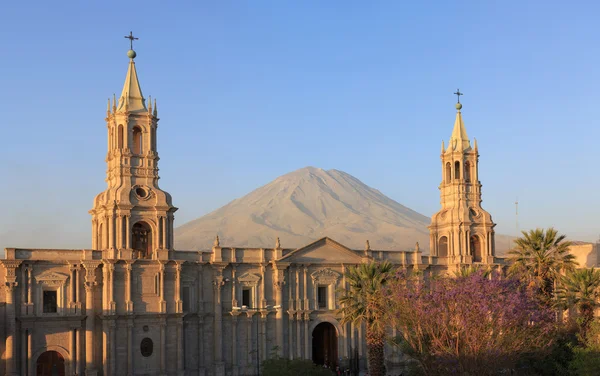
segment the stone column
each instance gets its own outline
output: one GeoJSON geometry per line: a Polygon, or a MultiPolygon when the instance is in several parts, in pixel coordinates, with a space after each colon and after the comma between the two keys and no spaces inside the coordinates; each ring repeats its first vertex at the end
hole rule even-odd
{"type": "Polygon", "coordinates": [[[133,376],[133,329],[134,325],[132,319],[128,319],[127,322],[127,375],[129,376],[133,376]]]}
{"type": "Polygon", "coordinates": [[[253,337],[252,333],[253,333],[252,327],[253,321],[253,313],[249,311],[247,311],[247,346],[246,344],[247,350],[246,352],[247,356],[247,364],[249,368],[252,364],[255,357],[253,351],[253,337]]]}
{"type": "Polygon", "coordinates": [[[159,269],[160,281],[159,285],[160,291],[159,312],[162,313],[166,313],[166,304],[164,292],[165,267],[165,263],[161,261],[159,261],[159,269]]]}
{"type": "Polygon", "coordinates": [[[132,314],[134,309],[132,300],[131,299],[132,285],[131,281],[132,277],[132,268],[133,262],[126,262],[125,267],[125,298],[126,310],[128,314],[132,314]]]}
{"type": "Polygon", "coordinates": [[[16,363],[18,356],[16,346],[16,311],[14,295],[15,293],[15,288],[19,285],[16,281],[16,270],[22,262],[18,260],[4,260],[2,262],[5,268],[6,276],[5,289],[6,293],[5,297],[6,301],[6,340],[5,344],[6,368],[6,376],[17,376],[17,363],[16,363]]]}
{"type": "MultiPolygon", "coordinates": [[[[204,297],[203,270],[203,266],[201,259],[197,266],[197,299],[198,327],[198,342],[197,347],[198,369],[198,376],[204,376],[204,370],[205,372],[204,363],[205,359],[204,348],[204,297]]],[[[202,257],[200,252],[200,258],[202,257]]]]}
{"type": "Polygon", "coordinates": [[[162,226],[162,240],[163,240],[162,244],[162,248],[166,249],[168,248],[167,243],[167,219],[164,215],[162,218],[161,216],[162,226]]]}
{"type": "Polygon", "coordinates": [[[116,341],[115,337],[116,327],[116,320],[110,320],[108,324],[109,328],[108,343],[109,365],[108,369],[110,376],[116,375],[116,364],[117,360],[116,351],[116,341]]]}
{"type": "Polygon", "coordinates": [[[301,359],[303,358],[302,354],[301,337],[301,330],[302,314],[299,310],[296,313],[296,354],[297,358],[301,359]]]}
{"type": "Polygon", "coordinates": [[[278,349],[277,354],[282,357],[284,353],[284,349],[283,316],[283,289],[285,285],[285,275],[284,273],[285,267],[274,265],[275,279],[274,285],[275,291],[275,305],[278,305],[279,307],[276,311],[276,340],[278,349]]]}
{"type": "Polygon", "coordinates": [[[32,342],[33,338],[31,329],[30,328],[27,332],[27,352],[28,356],[27,357],[28,371],[28,375],[33,373],[33,363],[34,359],[32,357],[33,344],[32,342]]]}
{"type": "Polygon", "coordinates": [[[215,277],[213,281],[214,293],[213,305],[214,319],[214,374],[217,376],[224,376],[224,366],[222,354],[223,354],[222,339],[222,313],[221,290],[223,285],[225,284],[222,271],[223,273],[224,266],[215,266],[215,277]]]}
{"type": "Polygon", "coordinates": [[[75,367],[76,373],[78,376],[82,375],[81,368],[81,361],[83,357],[83,353],[82,338],[81,329],[79,328],[77,329],[76,330],[76,349],[77,347],[76,356],[76,363],[75,367]]]}
{"type": "Polygon", "coordinates": [[[94,305],[94,290],[97,283],[95,272],[100,262],[88,261],[83,263],[86,270],[85,280],[86,300],[86,358],[85,356],[86,363],[85,376],[96,376],[97,372],[94,362],[95,342],[95,338],[94,334],[95,330],[95,313],[93,303],[94,305]]]}
{"type": "Polygon", "coordinates": [[[305,347],[305,351],[304,355],[306,360],[307,358],[309,361],[312,357],[311,351],[310,350],[312,345],[311,340],[309,336],[309,328],[310,314],[307,310],[304,313],[304,333],[305,347]]]}
{"type": "Polygon", "coordinates": [[[176,312],[179,313],[183,312],[182,308],[181,289],[181,279],[182,263],[178,261],[177,260],[175,267],[176,271],[175,280],[175,292],[176,308],[176,312]]]}
{"type": "Polygon", "coordinates": [[[131,233],[130,235],[131,230],[130,223],[130,219],[131,215],[127,215],[125,216],[126,222],[125,227],[126,247],[127,249],[131,249],[131,233]]]}
{"type": "Polygon", "coordinates": [[[198,357],[198,376],[204,376],[205,367],[204,366],[205,357],[204,350],[204,322],[203,313],[198,313],[198,344],[197,358],[198,357]]]}
{"type": "Polygon", "coordinates": [[[239,311],[231,312],[232,318],[232,334],[231,341],[232,347],[231,345],[232,356],[231,361],[232,359],[233,376],[237,376],[238,374],[239,367],[237,359],[237,350],[239,346],[237,342],[237,322],[239,311]]]}
{"type": "Polygon", "coordinates": [[[288,355],[289,359],[294,359],[295,355],[294,353],[293,338],[293,332],[294,324],[295,312],[291,310],[288,310],[288,342],[288,355]]]}
{"type": "Polygon", "coordinates": [[[28,337],[27,333],[27,329],[22,328],[21,331],[21,373],[22,375],[26,375],[28,374],[27,369],[27,364],[28,356],[27,352],[28,348],[27,343],[28,337]]]}
{"type": "Polygon", "coordinates": [[[177,368],[178,376],[184,375],[184,357],[185,355],[183,345],[184,341],[183,330],[183,318],[179,318],[177,324],[177,368]]]}
{"type": "Polygon", "coordinates": [[[166,327],[167,325],[166,320],[162,320],[160,324],[160,375],[166,375],[166,327]]]}
{"type": "Polygon", "coordinates": [[[268,314],[268,311],[261,311],[260,314],[260,325],[261,323],[260,344],[261,349],[260,352],[260,360],[262,361],[267,359],[267,355],[266,336],[266,326],[268,314]]]}

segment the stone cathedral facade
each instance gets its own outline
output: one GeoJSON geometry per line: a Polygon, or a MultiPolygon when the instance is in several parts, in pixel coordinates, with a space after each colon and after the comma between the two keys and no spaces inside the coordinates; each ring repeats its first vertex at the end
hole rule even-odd
{"type": "MultiPolygon", "coordinates": [[[[0,264],[0,350],[0,375],[129,375],[256,375],[260,361],[275,353],[285,357],[309,359],[321,364],[366,368],[365,327],[340,324],[337,315],[339,290],[347,285],[343,274],[348,266],[374,260],[388,260],[399,267],[423,271],[425,276],[454,270],[462,265],[475,263],[496,264],[499,260],[494,258],[494,225],[489,214],[481,208],[481,185],[478,179],[478,148],[469,144],[459,107],[448,149],[442,147],[441,211],[433,217],[431,225],[431,255],[422,255],[418,245],[412,250],[390,251],[372,250],[368,244],[361,250],[351,249],[326,237],[298,249],[287,249],[277,242],[273,248],[241,248],[221,244],[216,237],[213,249],[201,251],[174,250],[173,239],[174,208],[170,195],[159,187],[157,142],[158,108],[142,95],[135,64],[136,53],[130,49],[128,70],[121,96],[109,101],[106,117],[108,140],[106,190],[96,196],[90,213],[92,217],[92,249],[75,250],[7,248],[0,264]]],[[[387,358],[390,368],[401,360],[401,355],[388,348],[387,358]]]]}

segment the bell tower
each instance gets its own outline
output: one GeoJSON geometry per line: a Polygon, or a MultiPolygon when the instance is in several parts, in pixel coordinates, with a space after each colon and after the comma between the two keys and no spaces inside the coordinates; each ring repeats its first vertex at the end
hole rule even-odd
{"type": "Polygon", "coordinates": [[[430,231],[430,244],[431,256],[439,256],[441,264],[445,261],[449,264],[494,263],[495,250],[494,224],[490,214],[481,207],[481,184],[478,178],[478,168],[479,156],[476,139],[472,148],[462,119],[460,97],[461,93],[457,90],[458,102],[456,106],[457,112],[452,134],[447,149],[442,141],[441,155],[442,169],[442,181],[439,187],[440,191],[441,210],[433,216],[429,227],[430,231]]]}
{"type": "MultiPolygon", "coordinates": [[[[107,189],[95,197],[93,208],[90,212],[92,216],[92,248],[104,251],[104,259],[169,259],[169,251],[173,250],[173,213],[178,209],[172,205],[171,195],[159,188],[157,141],[158,113],[155,99],[153,106],[150,100],[146,103],[138,79],[135,62],[136,52],[131,48],[127,53],[129,60],[128,68],[122,92],[118,100],[113,95],[113,100],[108,102],[106,118],[108,142],[106,179],[107,189]]],[[[130,35],[131,43],[136,38],[130,35]]]]}

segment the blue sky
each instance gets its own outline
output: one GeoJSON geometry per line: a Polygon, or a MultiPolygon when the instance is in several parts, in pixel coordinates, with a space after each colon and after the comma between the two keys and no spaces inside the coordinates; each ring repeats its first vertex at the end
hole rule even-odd
{"type": "Polygon", "coordinates": [[[600,232],[599,122],[597,113],[600,83],[597,16],[600,4],[591,2],[521,1],[256,1],[204,2],[8,2],[0,13],[0,110],[2,116],[0,146],[0,246],[90,247],[90,210],[93,196],[104,189],[106,130],[104,120],[107,97],[121,91],[127,67],[128,41],[122,37],[132,30],[136,36],[137,67],[144,95],[158,98],[161,186],[174,196],[177,226],[211,211],[281,175],[308,165],[347,172],[403,204],[429,216],[439,209],[440,143],[451,135],[457,86],[463,93],[463,115],[469,136],[478,139],[484,206],[493,216],[499,233],[516,234],[514,201],[518,196],[521,229],[554,226],[574,239],[596,240],[600,232]]]}

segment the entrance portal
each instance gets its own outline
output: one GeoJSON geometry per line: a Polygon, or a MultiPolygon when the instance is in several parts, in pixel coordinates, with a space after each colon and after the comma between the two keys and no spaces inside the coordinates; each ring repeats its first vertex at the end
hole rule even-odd
{"type": "Polygon", "coordinates": [[[338,347],[337,340],[337,330],[331,323],[323,322],[318,324],[313,331],[312,341],[313,353],[313,361],[315,364],[328,366],[330,369],[334,369],[338,365],[337,360],[338,355],[337,351],[338,347]]]}
{"type": "Polygon", "coordinates": [[[65,362],[63,357],[58,352],[54,351],[46,351],[39,356],[37,360],[36,369],[36,376],[65,376],[65,362]]]}

